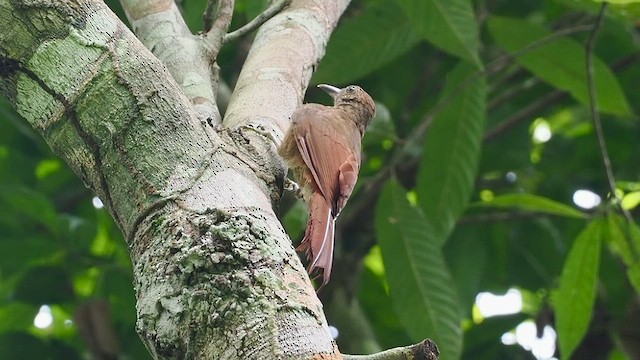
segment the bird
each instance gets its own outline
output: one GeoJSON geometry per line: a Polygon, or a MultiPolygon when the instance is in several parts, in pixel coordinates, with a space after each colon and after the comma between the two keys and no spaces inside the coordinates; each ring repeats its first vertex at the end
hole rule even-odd
{"type": "Polygon", "coordinates": [[[308,274],[319,276],[322,271],[323,281],[321,287],[327,284],[330,278],[332,265],[336,219],[346,204],[357,182],[361,161],[361,140],[367,128],[375,115],[375,103],[371,96],[357,85],[351,85],[341,88],[325,84],[317,85],[333,98],[334,106],[328,106],[312,103],[303,104],[295,110],[291,116],[291,123],[278,150],[298,184],[300,194],[309,207],[309,218],[303,239],[296,250],[305,253],[308,260],[308,274]]]}

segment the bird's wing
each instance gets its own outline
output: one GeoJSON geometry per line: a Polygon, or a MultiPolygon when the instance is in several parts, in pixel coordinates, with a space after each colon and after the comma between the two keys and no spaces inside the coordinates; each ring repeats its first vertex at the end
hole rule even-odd
{"type": "Polygon", "coordinates": [[[296,141],[303,160],[310,170],[318,188],[332,208],[332,216],[337,216],[348,198],[357,180],[359,166],[360,150],[359,145],[360,135],[356,127],[347,120],[330,118],[341,115],[334,108],[319,105],[302,107],[292,115],[292,119],[296,124],[296,141]],[[357,141],[357,146],[354,146],[354,136],[357,141]]]}

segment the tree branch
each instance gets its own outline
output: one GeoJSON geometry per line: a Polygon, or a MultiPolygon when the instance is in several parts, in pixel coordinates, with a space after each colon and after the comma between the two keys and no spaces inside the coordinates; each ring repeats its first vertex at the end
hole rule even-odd
{"type": "Polygon", "coordinates": [[[204,35],[204,39],[212,58],[215,59],[221,48],[224,38],[232,21],[235,0],[209,0],[203,17],[205,34],[204,35]]]}
{"type": "Polygon", "coordinates": [[[405,347],[400,347],[387,350],[376,354],[366,355],[344,355],[344,360],[435,360],[439,359],[439,351],[435,343],[431,339],[426,339],[419,343],[405,347]]]}
{"type": "Polygon", "coordinates": [[[232,32],[228,33],[224,36],[223,43],[233,41],[260,27],[263,23],[270,19],[287,5],[291,3],[291,0],[276,0],[264,11],[255,18],[240,28],[232,32]]]}
{"type": "Polygon", "coordinates": [[[208,32],[212,26],[220,4],[220,0],[208,0],[203,16],[203,27],[205,32],[208,32]]]}
{"type": "Polygon", "coordinates": [[[122,6],[133,30],[139,39],[166,67],[189,99],[202,123],[220,124],[221,116],[217,107],[215,94],[217,90],[217,67],[210,64],[214,63],[204,48],[200,38],[192,34],[173,0],[120,0],[122,6]]]}
{"type": "Polygon", "coordinates": [[[289,125],[289,117],[302,101],[307,86],[316,65],[324,54],[326,45],[332,30],[336,25],[340,16],[348,4],[350,0],[294,0],[289,6],[266,22],[260,27],[240,74],[230,101],[223,123],[231,128],[248,125],[261,127],[279,141],[289,125]]]}
{"type": "MultiPolygon", "coordinates": [[[[103,201],[128,240],[136,292],[137,330],[155,359],[193,358],[197,359],[299,357],[323,354],[328,358],[337,358],[339,354],[328,332],[322,308],[306,272],[273,210],[273,204],[280,196],[283,168],[269,143],[258,141],[240,129],[217,128],[217,132],[204,133],[192,105],[165,66],[138,41],[106,6],[102,0],[86,0],[72,6],[26,1],[4,1],[0,7],[0,18],[14,20],[0,23],[0,90],[22,116],[44,137],[48,144],[103,201]],[[42,19],[52,20],[43,26],[42,19]]],[[[153,15],[142,15],[148,21],[153,15]]]]}

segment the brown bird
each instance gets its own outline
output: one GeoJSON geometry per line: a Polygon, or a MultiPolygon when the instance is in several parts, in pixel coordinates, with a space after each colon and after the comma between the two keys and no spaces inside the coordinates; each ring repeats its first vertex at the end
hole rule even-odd
{"type": "Polygon", "coordinates": [[[308,271],[312,274],[322,268],[323,278],[322,287],[329,281],[333,258],[335,221],[349,198],[357,181],[361,160],[361,139],[375,114],[375,104],[372,98],[360,87],[352,85],[342,89],[322,83],[319,87],[334,98],[334,107],[317,104],[304,104],[291,115],[292,122],[279,149],[279,154],[285,159],[300,187],[303,198],[309,206],[310,213],[304,237],[297,250],[305,252],[309,262],[308,271]]]}

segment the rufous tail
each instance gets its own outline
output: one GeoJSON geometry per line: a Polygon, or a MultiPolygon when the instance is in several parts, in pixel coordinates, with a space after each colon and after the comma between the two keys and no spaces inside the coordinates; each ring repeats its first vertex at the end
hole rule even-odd
{"type": "Polygon", "coordinates": [[[296,250],[305,252],[309,261],[308,270],[309,274],[314,274],[317,270],[322,269],[323,279],[322,287],[328,282],[331,272],[333,257],[334,238],[335,226],[335,219],[332,214],[331,207],[320,192],[313,192],[310,203],[310,214],[303,240],[296,250]]]}

